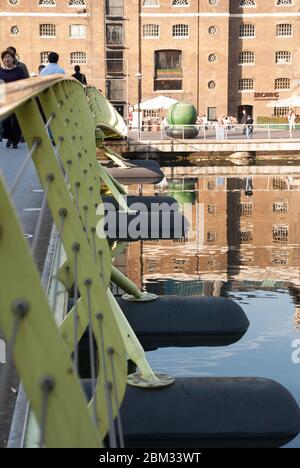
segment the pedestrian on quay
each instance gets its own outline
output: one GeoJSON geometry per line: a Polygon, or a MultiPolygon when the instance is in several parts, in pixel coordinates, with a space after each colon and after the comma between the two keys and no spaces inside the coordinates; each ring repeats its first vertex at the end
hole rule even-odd
{"type": "MultiPolygon", "coordinates": [[[[25,74],[21,67],[16,65],[16,57],[11,50],[6,50],[1,53],[1,57],[3,64],[0,68],[0,81],[2,80],[6,83],[15,82],[13,81],[21,80],[26,78],[25,74]]],[[[13,114],[8,117],[2,121],[3,134],[2,137],[7,139],[6,146],[8,148],[12,146],[16,150],[21,137],[21,130],[19,125],[15,114],[13,114]]]]}
{"type": "Polygon", "coordinates": [[[79,65],[76,65],[74,68],[75,73],[71,76],[74,78],[79,81],[82,85],[87,85],[86,75],[82,74],[80,70],[81,70],[79,65]]]}
{"type": "Polygon", "coordinates": [[[57,74],[65,74],[65,70],[58,65],[59,57],[59,55],[55,52],[50,52],[48,56],[48,60],[49,62],[46,67],[42,69],[40,73],[40,76],[47,76],[57,74]]]}
{"type": "Polygon", "coordinates": [[[18,56],[17,51],[15,47],[11,46],[6,49],[10,51],[15,55],[15,65],[19,67],[23,70],[25,77],[25,78],[29,78],[30,76],[28,69],[25,63],[21,62],[20,59],[19,54],[18,56]]]}
{"type": "Polygon", "coordinates": [[[295,113],[291,107],[290,109],[287,116],[288,117],[289,129],[290,134],[290,138],[292,138],[293,133],[295,130],[296,117],[295,113]]]}
{"type": "Polygon", "coordinates": [[[245,126],[246,126],[246,138],[248,139],[252,139],[253,135],[253,124],[254,122],[251,116],[249,115],[248,114],[247,118],[245,126]]]}

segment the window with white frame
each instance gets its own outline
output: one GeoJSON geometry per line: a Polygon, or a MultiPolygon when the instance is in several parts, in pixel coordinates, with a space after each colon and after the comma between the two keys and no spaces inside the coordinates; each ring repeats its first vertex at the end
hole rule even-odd
{"type": "Polygon", "coordinates": [[[143,3],[143,7],[159,7],[160,5],[159,0],[144,0],[143,3]]]}
{"type": "Polygon", "coordinates": [[[39,6],[56,6],[56,1],[54,0],[39,0],[39,6]]]}
{"type": "Polygon", "coordinates": [[[294,0],[277,0],[277,6],[292,6],[294,4],[294,0]]]}
{"type": "Polygon", "coordinates": [[[273,204],[273,213],[279,214],[284,213],[288,213],[289,209],[289,205],[288,201],[278,201],[274,203],[273,204]]]}
{"type": "Polygon", "coordinates": [[[147,24],[143,26],[143,37],[146,38],[159,38],[160,34],[160,26],[155,24],[147,24]]]}
{"type": "Polygon", "coordinates": [[[69,26],[69,37],[72,38],[85,38],[86,36],[86,26],[81,24],[74,24],[69,26]]]}
{"type": "Polygon", "coordinates": [[[240,7],[256,7],[256,3],[255,0],[241,0],[240,3],[240,7]]]}
{"type": "Polygon", "coordinates": [[[250,78],[244,78],[239,80],[239,91],[252,91],[254,88],[254,80],[250,78]]]}
{"type": "Polygon", "coordinates": [[[87,56],[85,52],[79,51],[81,52],[72,52],[70,55],[70,63],[73,64],[83,64],[87,63],[87,56]]]}
{"type": "Polygon", "coordinates": [[[291,52],[287,51],[277,51],[275,55],[275,63],[278,64],[290,64],[291,62],[291,52]]]}
{"type": "Polygon", "coordinates": [[[288,78],[279,78],[275,79],[275,90],[279,91],[280,90],[289,90],[291,85],[290,83],[290,79],[288,78]]]}
{"type": "Polygon", "coordinates": [[[243,51],[239,53],[239,63],[240,65],[247,64],[254,64],[255,60],[255,56],[254,52],[250,51],[243,51]]]}
{"type": "Polygon", "coordinates": [[[252,229],[248,228],[243,228],[245,229],[241,229],[239,233],[239,239],[241,243],[248,243],[252,241],[253,241],[253,233],[252,229]]]}
{"type": "Polygon", "coordinates": [[[293,25],[291,24],[284,23],[282,24],[278,24],[276,27],[276,36],[279,37],[292,37],[293,33],[293,25]]]}
{"type": "Polygon", "coordinates": [[[69,0],[69,6],[72,7],[85,7],[86,5],[86,1],[84,0],[69,0]]]}
{"type": "Polygon", "coordinates": [[[246,38],[255,37],[255,25],[251,24],[241,24],[240,27],[240,38],[246,38]]]}
{"type": "Polygon", "coordinates": [[[177,6],[182,7],[189,6],[189,1],[187,0],[172,0],[172,6],[177,6]]]}
{"type": "Polygon", "coordinates": [[[274,107],[274,116],[279,117],[284,117],[288,114],[289,110],[289,107],[285,106],[287,107],[274,107]]]}
{"type": "Polygon", "coordinates": [[[172,30],[172,36],[178,38],[185,38],[189,36],[189,26],[184,24],[176,24],[178,25],[173,25],[172,30]]]}
{"type": "Polygon", "coordinates": [[[49,63],[48,57],[50,52],[49,51],[45,51],[40,53],[40,63],[44,65],[45,65],[49,63]]]}
{"type": "Polygon", "coordinates": [[[273,242],[276,243],[284,244],[288,243],[289,233],[289,229],[288,225],[274,225],[273,228],[273,242]]]}
{"type": "Polygon", "coordinates": [[[40,27],[40,37],[56,37],[56,25],[54,24],[41,24],[40,27]]]}

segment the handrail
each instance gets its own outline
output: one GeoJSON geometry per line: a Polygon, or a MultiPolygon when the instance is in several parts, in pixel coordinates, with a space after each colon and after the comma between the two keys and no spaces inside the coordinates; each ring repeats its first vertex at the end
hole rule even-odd
{"type": "MultiPolygon", "coordinates": [[[[96,210],[102,202],[99,193],[101,180],[105,182],[122,201],[121,188],[106,172],[96,159],[95,131],[96,122],[82,85],[75,80],[58,76],[51,78],[37,78],[7,85],[6,103],[0,110],[0,118],[6,117],[11,111],[16,114],[32,160],[45,193],[43,205],[47,202],[59,236],[57,258],[65,251],[68,260],[56,273],[56,285],[59,280],[67,292],[73,290],[74,307],[57,330],[48,302],[42,289],[38,275],[4,184],[0,178],[0,325],[9,344],[9,355],[14,354],[14,359],[40,428],[40,446],[55,447],[99,447],[108,432],[112,448],[116,445],[114,421],[125,393],[127,374],[127,355],[138,365],[143,379],[155,385],[158,380],[146,360],[144,352],[114,298],[108,290],[111,274],[138,297],[143,294],[123,276],[112,267],[111,253],[107,240],[96,235],[98,218],[96,210]],[[88,331],[93,397],[87,410],[78,379],[78,341],[86,329],[88,331]],[[97,357],[94,353],[93,335],[97,344],[97,357]],[[74,352],[74,364],[69,356],[74,352]]],[[[98,97],[93,90],[93,98],[98,107],[98,97]]],[[[53,306],[54,312],[57,305],[56,298],[53,306]]]]}
{"type": "MultiPolygon", "coordinates": [[[[4,102],[0,107],[0,119],[5,118],[8,114],[12,113],[15,109],[23,104],[28,100],[38,95],[50,87],[56,84],[56,83],[64,81],[66,79],[61,75],[50,75],[52,76],[40,77],[34,77],[19,81],[6,84],[0,86],[5,86],[5,98],[4,102]]],[[[67,78],[70,80],[77,81],[73,78],[67,78]]]]}

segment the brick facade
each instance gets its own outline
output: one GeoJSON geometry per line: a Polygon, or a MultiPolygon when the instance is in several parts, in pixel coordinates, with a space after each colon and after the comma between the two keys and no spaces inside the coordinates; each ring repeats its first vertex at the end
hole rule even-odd
{"type": "Polygon", "coordinates": [[[40,53],[55,49],[60,55],[60,63],[70,75],[73,69],[70,58],[73,52],[86,52],[86,63],[80,64],[90,83],[104,90],[116,105],[127,114],[127,105],[137,104],[138,98],[138,81],[136,74],[141,73],[141,93],[144,100],[163,94],[192,102],[197,108],[199,114],[207,114],[210,108],[210,117],[226,115],[238,116],[243,106],[250,106],[247,112],[253,112],[254,117],[270,115],[275,111],[266,104],[300,93],[300,67],[299,52],[300,29],[299,0],[177,0],[98,0],[75,1],[76,6],[69,6],[69,0],[56,0],[55,5],[51,6],[52,0],[44,1],[49,6],[39,6],[39,0],[2,0],[0,14],[0,38],[3,48],[7,45],[14,45],[18,50],[23,61],[27,63],[31,72],[36,72],[41,60],[40,53]],[[53,24],[56,28],[55,36],[42,38],[40,34],[40,24],[53,24]],[[70,38],[69,31],[71,25],[79,25],[86,30],[85,38],[70,38]],[[16,25],[18,33],[14,35],[11,30],[16,25]],[[169,51],[164,56],[158,51],[169,51]]]}

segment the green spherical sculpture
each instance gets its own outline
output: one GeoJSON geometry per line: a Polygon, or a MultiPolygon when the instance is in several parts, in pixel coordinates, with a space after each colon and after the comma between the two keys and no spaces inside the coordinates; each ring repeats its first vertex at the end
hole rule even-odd
{"type": "Polygon", "coordinates": [[[197,113],[195,108],[192,104],[182,101],[174,104],[169,110],[167,116],[167,120],[170,125],[192,125],[196,123],[197,117],[197,113]]]}

